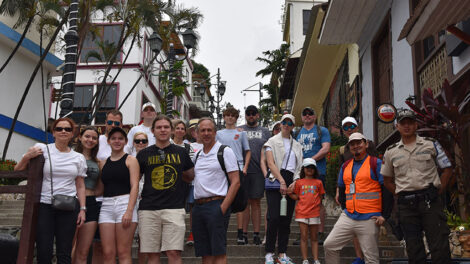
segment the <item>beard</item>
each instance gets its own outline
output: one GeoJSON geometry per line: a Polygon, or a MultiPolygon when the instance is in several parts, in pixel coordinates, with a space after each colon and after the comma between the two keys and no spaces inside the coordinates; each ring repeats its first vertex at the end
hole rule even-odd
{"type": "Polygon", "coordinates": [[[253,120],[255,121],[247,121],[247,124],[250,126],[255,126],[257,124],[257,120],[253,120]]]}

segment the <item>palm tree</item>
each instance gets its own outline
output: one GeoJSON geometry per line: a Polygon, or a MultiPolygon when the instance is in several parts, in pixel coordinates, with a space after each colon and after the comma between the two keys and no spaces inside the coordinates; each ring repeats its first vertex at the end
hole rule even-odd
{"type": "Polygon", "coordinates": [[[22,43],[25,38],[28,31],[33,22],[36,15],[36,1],[32,0],[4,0],[0,5],[0,15],[7,15],[12,17],[18,14],[18,19],[13,28],[24,26],[23,32],[20,38],[15,47],[1,67],[0,69],[0,73],[4,70],[18,50],[22,43]]]}
{"type": "Polygon", "coordinates": [[[271,75],[270,81],[269,85],[264,85],[263,87],[268,93],[270,95],[270,99],[264,101],[264,103],[268,103],[275,107],[275,113],[278,114],[280,113],[280,106],[278,92],[279,94],[279,80],[284,73],[289,55],[289,44],[281,44],[280,48],[275,50],[263,52],[264,57],[257,57],[256,60],[266,63],[266,67],[260,70],[256,74],[256,76],[266,77],[267,75],[271,75]]]}
{"type": "Polygon", "coordinates": [[[53,28],[55,29],[49,40],[49,41],[43,53],[41,50],[42,54],[33,71],[23,93],[14,116],[4,147],[2,158],[2,160],[5,160],[12,135],[20,112],[34,80],[46,56],[49,52],[57,37],[62,28],[67,21],[67,19],[70,13],[70,9],[64,11],[61,5],[56,1],[51,1],[46,3],[42,2],[37,3],[40,5],[39,9],[41,10],[40,14],[39,29],[42,37],[42,32],[48,28],[53,28]],[[54,11],[60,18],[60,22],[57,19],[48,13],[54,11]]]}

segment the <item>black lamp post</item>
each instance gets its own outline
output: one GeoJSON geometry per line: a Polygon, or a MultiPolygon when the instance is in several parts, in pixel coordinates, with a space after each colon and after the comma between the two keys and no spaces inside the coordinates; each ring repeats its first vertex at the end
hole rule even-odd
{"type": "MultiPolygon", "coordinates": [[[[187,59],[190,49],[194,49],[196,45],[198,37],[192,29],[188,28],[185,32],[182,33],[183,39],[183,44],[187,50],[184,58],[180,59],[176,58],[176,54],[174,48],[174,44],[170,42],[170,49],[167,58],[163,61],[156,60],[159,64],[163,66],[167,61],[169,64],[169,83],[168,90],[166,98],[166,114],[170,116],[173,109],[173,93],[172,89],[173,71],[174,61],[183,61],[187,59]]],[[[163,41],[161,37],[154,31],[148,39],[151,50],[157,55],[162,51],[163,41]]]]}
{"type": "MultiPolygon", "coordinates": [[[[220,129],[221,125],[222,115],[220,107],[220,103],[226,91],[226,81],[221,81],[220,72],[220,68],[218,68],[217,74],[216,74],[208,78],[211,78],[217,75],[217,83],[213,84],[209,84],[211,85],[215,85],[216,86],[216,90],[217,100],[216,98],[215,100],[213,96],[211,96],[209,101],[211,102],[210,108],[212,112],[216,111],[217,123],[217,128],[220,129]],[[214,101],[218,105],[216,106],[214,105],[214,101]]],[[[203,97],[205,90],[205,88],[201,89],[199,85],[196,89],[197,89],[201,96],[201,98],[203,97]]]]}

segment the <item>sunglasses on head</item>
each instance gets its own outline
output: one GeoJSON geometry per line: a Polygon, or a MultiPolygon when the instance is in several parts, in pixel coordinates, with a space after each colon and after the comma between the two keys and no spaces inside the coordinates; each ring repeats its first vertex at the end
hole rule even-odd
{"type": "Polygon", "coordinates": [[[349,125],[351,126],[344,125],[346,126],[343,126],[343,130],[346,131],[354,129],[358,126],[354,124],[349,125]]]}
{"type": "Polygon", "coordinates": [[[72,132],[73,129],[70,127],[56,127],[55,126],[54,131],[59,132],[64,131],[68,132],[72,132]]]}
{"type": "Polygon", "coordinates": [[[148,140],[146,139],[136,139],[135,138],[134,143],[139,144],[143,143],[141,144],[147,144],[148,142],[148,140]]]}
{"type": "Polygon", "coordinates": [[[122,123],[119,121],[113,121],[109,120],[105,123],[108,125],[112,125],[115,124],[113,125],[118,126],[122,123]]]}
{"type": "Polygon", "coordinates": [[[284,125],[292,126],[295,124],[291,121],[282,121],[281,124],[284,125]]]}
{"type": "Polygon", "coordinates": [[[307,116],[307,115],[311,116],[315,115],[314,112],[310,111],[306,110],[308,111],[304,111],[302,114],[302,116],[307,116]]]}

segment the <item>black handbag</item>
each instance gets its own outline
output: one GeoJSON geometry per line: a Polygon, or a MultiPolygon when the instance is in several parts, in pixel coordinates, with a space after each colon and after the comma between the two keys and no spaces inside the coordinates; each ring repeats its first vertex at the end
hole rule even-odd
{"type": "MultiPolygon", "coordinates": [[[[265,178],[265,190],[279,190],[280,188],[280,182],[271,174],[269,170],[265,178]]],[[[289,160],[291,151],[293,146],[292,145],[293,142],[292,137],[290,142],[291,144],[288,155],[288,158],[286,162],[286,169],[289,160]]]]}
{"type": "Polygon", "coordinates": [[[76,208],[77,204],[77,200],[75,196],[71,196],[60,194],[53,195],[53,180],[52,163],[50,153],[48,145],[46,143],[47,153],[48,151],[50,169],[51,181],[51,202],[52,208],[56,209],[57,210],[70,211],[74,211],[76,208]]]}

